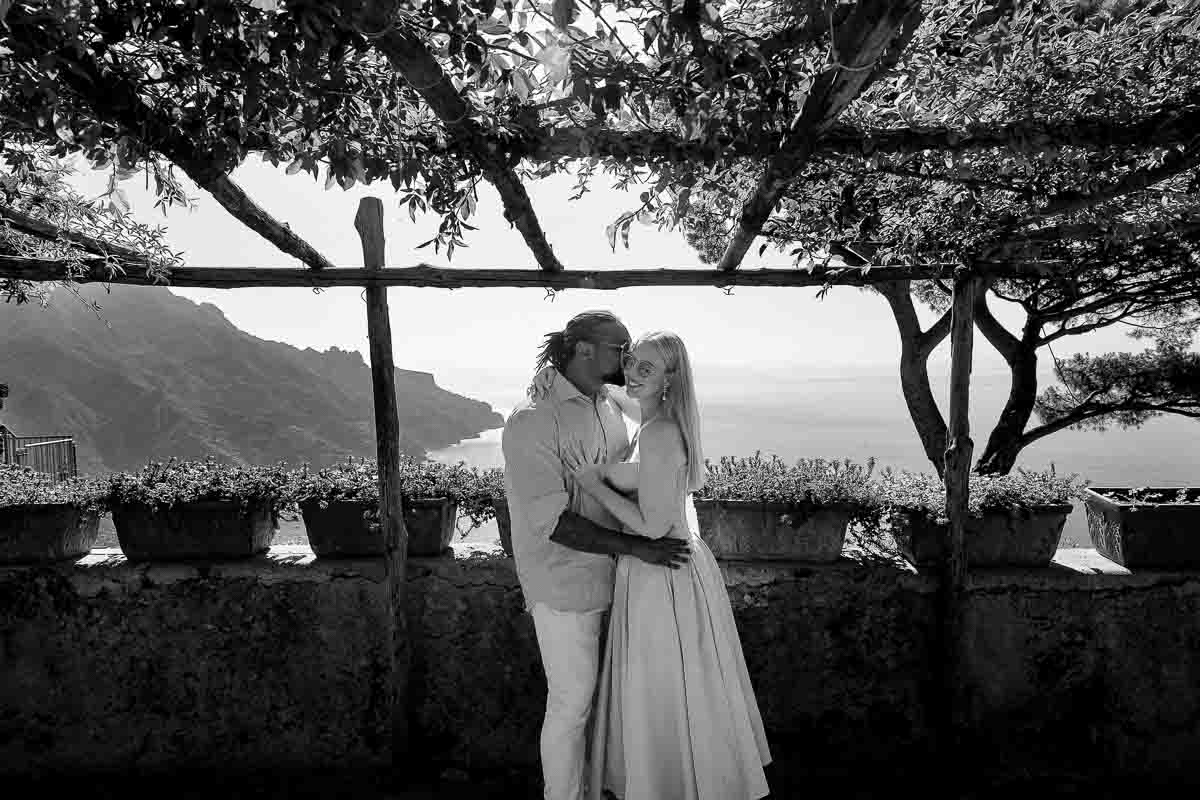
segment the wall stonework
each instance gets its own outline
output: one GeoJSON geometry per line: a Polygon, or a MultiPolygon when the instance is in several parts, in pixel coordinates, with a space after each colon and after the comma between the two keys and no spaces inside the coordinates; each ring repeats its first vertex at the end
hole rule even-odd
{"type": "MultiPolygon", "coordinates": [[[[0,568],[0,773],[211,768],[232,770],[375,766],[390,759],[393,633],[383,559],[323,561],[301,547],[276,547],[267,556],[238,562],[185,565],[131,565],[116,551],[96,551],[84,559],[44,568],[0,568]]],[[[968,740],[979,747],[973,765],[1032,770],[1081,769],[1191,776],[1190,756],[1200,748],[1200,573],[1132,574],[1088,551],[1061,551],[1049,570],[973,570],[969,580],[965,656],[968,740]]],[[[751,675],[777,762],[796,769],[912,767],[933,755],[935,710],[947,695],[937,676],[936,580],[904,566],[847,558],[834,565],[722,563],[751,675]]],[[[545,687],[534,634],[510,560],[495,552],[456,544],[454,557],[409,560],[406,611],[410,637],[407,718],[413,734],[409,763],[494,767],[535,767],[545,687]]]]}
{"type": "Polygon", "coordinates": [[[96,551],[77,562],[53,567],[0,569],[0,771],[21,774],[95,769],[138,770],[196,767],[243,769],[321,764],[379,765],[390,759],[391,637],[382,559],[321,563],[304,548],[274,548],[268,556],[247,561],[189,565],[132,565],[117,551],[96,551]]]}
{"type": "Polygon", "coordinates": [[[1054,569],[1039,571],[997,571],[971,575],[967,630],[973,632],[966,651],[970,715],[974,738],[996,757],[1041,766],[1101,767],[1122,773],[1152,772],[1181,775],[1191,774],[1200,742],[1200,573],[1131,573],[1086,551],[1075,551],[1054,569]]]}

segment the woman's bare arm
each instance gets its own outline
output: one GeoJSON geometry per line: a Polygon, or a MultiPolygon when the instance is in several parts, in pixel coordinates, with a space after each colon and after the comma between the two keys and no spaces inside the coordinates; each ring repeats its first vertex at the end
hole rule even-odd
{"type": "Polygon", "coordinates": [[[636,501],[626,498],[597,478],[581,485],[626,527],[634,533],[656,539],[664,537],[677,523],[678,487],[678,470],[687,462],[682,438],[677,426],[673,422],[656,420],[642,430],[640,437],[641,462],[638,471],[638,496],[636,501]]]}
{"type": "Polygon", "coordinates": [[[606,466],[603,472],[604,476],[617,491],[626,493],[638,489],[639,471],[639,464],[635,462],[619,462],[606,466]]]}

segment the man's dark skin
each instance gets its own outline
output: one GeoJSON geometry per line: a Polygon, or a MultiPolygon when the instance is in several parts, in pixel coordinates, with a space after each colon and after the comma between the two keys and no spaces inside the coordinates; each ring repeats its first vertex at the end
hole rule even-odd
{"type": "MultiPolygon", "coordinates": [[[[688,542],[667,536],[656,540],[622,533],[597,524],[572,511],[563,511],[550,538],[554,542],[578,551],[609,555],[631,555],[645,562],[677,569],[686,563],[690,554],[688,542]]],[[[599,327],[592,340],[575,343],[573,354],[563,375],[587,397],[595,397],[605,383],[624,384],[620,363],[622,350],[629,347],[630,339],[628,331],[616,322],[599,327]]]]}

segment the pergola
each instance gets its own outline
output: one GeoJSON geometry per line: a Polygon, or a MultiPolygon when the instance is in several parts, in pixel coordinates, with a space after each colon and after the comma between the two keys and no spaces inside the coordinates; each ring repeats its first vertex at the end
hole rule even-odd
{"type": "MultiPolygon", "coordinates": [[[[954,685],[953,671],[959,658],[961,619],[968,574],[963,535],[969,497],[969,474],[973,449],[968,414],[973,349],[974,301],[984,277],[1052,274],[1052,267],[1041,265],[920,266],[852,268],[718,270],[706,269],[615,270],[447,269],[425,265],[403,268],[386,267],[382,201],[374,196],[362,199],[354,223],[362,242],[364,267],[323,269],[247,268],[177,268],[162,282],[134,271],[147,265],[132,253],[116,254],[102,243],[76,237],[76,244],[110,255],[84,261],[90,272],[71,275],[63,261],[0,256],[0,276],[33,281],[67,280],[139,285],[221,288],[358,286],[365,289],[381,499],[381,521],[387,542],[389,578],[399,578],[405,574],[407,538],[403,520],[399,482],[400,462],[398,408],[393,375],[393,348],[386,289],[390,286],[453,288],[469,287],[521,287],[611,289],[634,286],[866,286],[889,281],[952,278],[954,295],[951,316],[951,367],[948,424],[950,435],[944,470],[949,523],[942,591],[947,689],[954,685]]],[[[24,230],[51,233],[51,227],[26,226],[24,230]]]]}
{"type": "MultiPolygon", "coordinates": [[[[67,48],[65,34],[20,5],[0,4],[14,40],[62,61],[55,80],[109,135],[128,133],[180,168],[237,219],[304,265],[296,268],[244,268],[178,267],[159,272],[137,251],[70,230],[0,202],[0,218],[14,229],[34,237],[69,242],[90,255],[69,262],[0,254],[0,278],[217,288],[358,286],[365,288],[384,530],[391,578],[403,586],[406,544],[398,483],[399,445],[392,342],[386,293],[387,287],[528,287],[611,290],[637,286],[865,286],[935,279],[952,281],[950,402],[944,476],[950,522],[942,594],[946,691],[953,691],[968,574],[963,544],[973,444],[968,421],[975,300],[988,280],[1053,277],[1071,266],[1060,260],[1010,256],[1002,247],[948,263],[872,264],[868,248],[847,262],[806,269],[742,269],[741,263],[803,168],[820,155],[990,148],[1035,138],[1063,147],[1158,146],[1187,143],[1155,164],[1131,172],[1085,195],[1069,191],[1048,197],[1043,219],[1135,192],[1200,164],[1200,105],[1164,109],[1116,132],[1100,120],[1012,120],[1007,124],[954,129],[915,126],[869,129],[838,123],[844,111],[897,64],[931,6],[916,0],[860,0],[811,4],[816,12],[788,18],[747,38],[763,61],[805,48],[828,47],[829,54],[786,127],[736,137],[683,135],[669,126],[639,131],[605,123],[605,79],[586,90],[593,106],[600,95],[600,121],[584,124],[562,116],[538,117],[538,110],[501,134],[479,121],[480,113],[418,25],[406,24],[418,13],[397,2],[370,0],[320,4],[296,2],[257,4],[285,8],[307,37],[321,20],[328,33],[362,42],[419,101],[421,113],[436,120],[434,134],[427,125],[396,146],[472,164],[498,192],[507,218],[524,238],[539,268],[462,269],[385,265],[382,201],[364,198],[354,222],[363,242],[363,267],[335,266],[286,224],[273,218],[229,177],[237,160],[192,137],[94,53],[67,48]],[[555,255],[516,167],[522,161],[541,163],[566,158],[667,165],[742,159],[759,166],[755,190],[743,203],[716,268],[596,270],[566,268],[555,255]]],[[[707,47],[703,31],[721,29],[703,2],[686,0],[661,22],[697,51],[707,47]]],[[[564,28],[573,17],[573,0],[555,0],[552,22],[564,28]]],[[[637,62],[615,58],[606,63],[612,76],[637,62]]],[[[0,103],[0,116],[19,120],[24,110],[0,103]]],[[[247,131],[245,149],[266,148],[247,131]]],[[[1001,16],[1014,5],[1000,2],[994,12],[1001,16]]],[[[1088,234],[1052,228],[1056,236],[1088,234]]]]}

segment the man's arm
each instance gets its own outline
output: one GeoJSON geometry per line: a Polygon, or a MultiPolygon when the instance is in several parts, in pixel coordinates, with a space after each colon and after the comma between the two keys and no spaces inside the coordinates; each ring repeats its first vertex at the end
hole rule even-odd
{"type": "Polygon", "coordinates": [[[677,569],[687,562],[690,549],[688,543],[684,540],[666,537],[657,540],[623,533],[603,527],[574,512],[563,511],[549,539],[559,544],[583,552],[610,555],[630,555],[649,563],[677,569]]]}
{"type": "Polygon", "coordinates": [[[686,559],[689,549],[685,541],[675,539],[649,540],[607,529],[569,510],[566,482],[574,479],[566,474],[555,446],[556,431],[552,420],[529,409],[519,409],[509,418],[502,436],[502,448],[506,464],[505,469],[514,490],[519,494],[533,535],[549,539],[561,545],[584,552],[612,555],[628,554],[650,563],[676,567],[686,559]]]}

